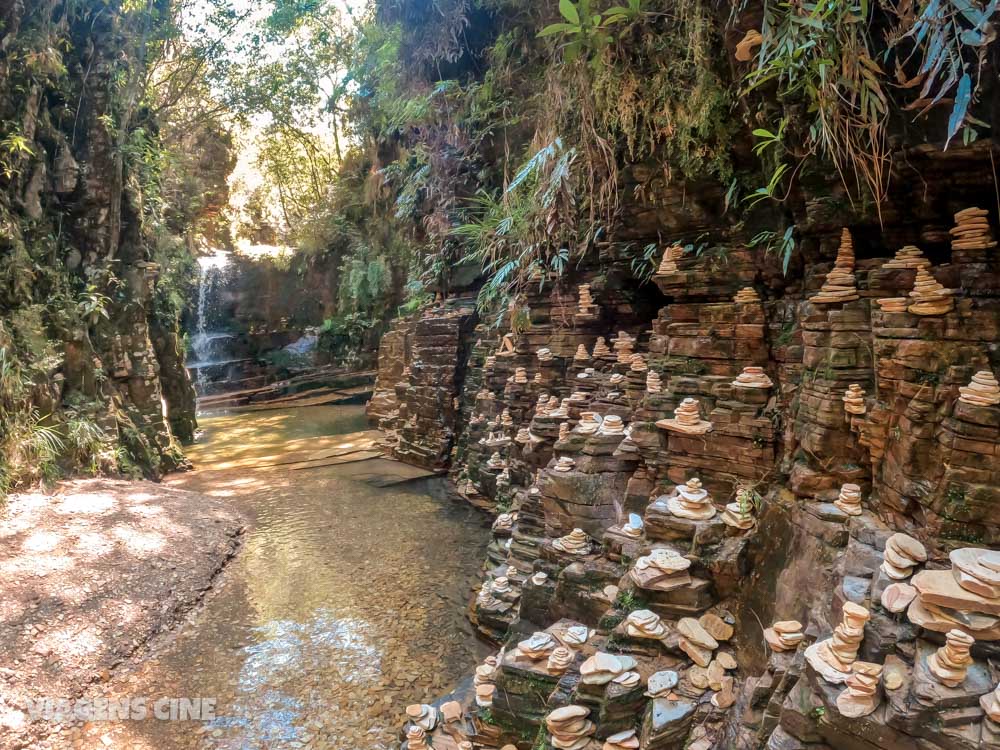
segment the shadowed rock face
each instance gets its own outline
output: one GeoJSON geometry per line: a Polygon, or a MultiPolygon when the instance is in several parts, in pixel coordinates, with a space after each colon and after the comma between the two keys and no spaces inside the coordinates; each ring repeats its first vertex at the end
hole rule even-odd
{"type": "MultiPolygon", "coordinates": [[[[995,746],[1000,728],[985,718],[978,697],[996,687],[984,673],[997,656],[995,601],[975,599],[992,585],[952,568],[949,550],[1000,545],[1000,409],[985,396],[960,400],[974,382],[987,391],[991,380],[977,372],[1000,370],[1000,268],[988,235],[980,243],[948,240],[958,212],[980,201],[967,186],[989,183],[986,149],[977,147],[947,156],[929,150],[913,154],[913,168],[935,176],[919,199],[902,185],[882,208],[882,222],[823,203],[830,185],[815,185],[794,210],[798,241],[788,277],[775,272],[775,257],[750,249],[724,220],[703,215],[692,225],[671,201],[651,213],[628,204],[629,236],[651,241],[668,224],[676,235],[704,227],[719,232],[721,253],[672,257],[646,286],[633,281],[614,245],[582,264],[573,278],[527,292],[531,326],[514,334],[512,352],[484,325],[466,335],[470,353],[438,387],[411,374],[423,365],[419,349],[391,345],[382,351],[375,409],[386,428],[401,430],[400,446],[433,439],[420,417],[408,427],[401,415],[421,414],[461,389],[455,414],[449,408],[452,474],[460,494],[517,516],[497,526],[487,555],[485,587],[471,609],[480,631],[498,640],[575,621],[597,629],[581,655],[604,650],[633,656],[643,680],[658,669],[676,669],[681,676],[674,700],[632,700],[620,686],[599,690],[579,684],[579,664],[556,676],[543,663],[501,662],[492,712],[506,738],[536,734],[548,712],[564,704],[585,705],[600,741],[623,729],[637,729],[645,748],[730,747],[970,748],[995,746]],[[837,705],[845,684],[832,683],[801,656],[807,646],[829,639],[848,601],[869,610],[855,661],[883,668],[848,683],[856,692],[837,705]],[[971,674],[955,688],[940,683],[925,663],[955,626],[973,635],[971,674]],[[717,613],[736,633],[713,650],[688,641],[680,621],[717,613]],[[917,573],[917,598],[896,615],[881,604],[889,571],[917,573]],[[690,560],[688,569],[673,576],[633,574],[637,561],[658,547],[690,560]],[[773,653],[761,632],[778,620],[800,620],[806,635],[798,650],[773,653]],[[630,637],[624,619],[638,609],[660,616],[668,633],[662,640],[630,637]],[[886,567],[886,540],[901,531],[925,545],[930,559],[909,564],[893,551],[886,567]],[[955,303],[929,309],[913,291],[919,270],[928,272],[955,303]],[[718,511],[673,512],[690,506],[676,488],[696,476],[718,511]],[[583,412],[622,417],[626,435],[604,435],[583,412]],[[643,362],[619,361],[614,345],[624,330],[643,362]],[[581,529],[591,542],[568,551],[561,538],[581,529]],[[580,283],[587,283],[597,310],[579,311],[580,283]],[[747,512],[756,522],[744,530],[722,520],[731,503],[728,519],[747,512]],[[622,533],[630,512],[643,517],[638,537],[622,533]],[[721,652],[734,655],[738,670],[712,667],[721,652]],[[720,673],[735,677],[735,705],[731,707],[720,673]],[[920,246],[929,266],[911,250],[895,255],[905,245],[920,246]],[[953,585],[919,571],[939,568],[953,585]],[[498,576],[507,582],[498,593],[487,591],[498,576]],[[839,280],[851,277],[852,289],[841,295],[839,280]],[[748,366],[766,377],[739,377],[748,366]],[[867,691],[877,681],[873,711],[867,691]]],[[[416,326],[451,325],[444,309],[428,309],[416,326]]],[[[988,209],[989,232],[997,233],[997,215],[988,209]]]]}

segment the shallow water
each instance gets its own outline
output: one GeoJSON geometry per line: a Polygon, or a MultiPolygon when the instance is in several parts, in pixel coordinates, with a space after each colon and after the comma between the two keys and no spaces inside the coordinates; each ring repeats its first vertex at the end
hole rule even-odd
{"type": "Polygon", "coordinates": [[[216,720],[207,723],[150,721],[132,722],[116,728],[115,745],[163,748],[335,748],[339,750],[378,750],[392,747],[404,706],[443,695],[486,654],[463,615],[488,539],[488,525],[476,511],[435,497],[414,485],[382,490],[348,477],[370,462],[298,471],[284,469],[212,471],[235,452],[245,459],[272,453],[277,442],[353,431],[364,427],[360,406],[329,406],[204,419],[205,438],[190,454],[200,470],[172,481],[187,488],[226,497],[253,517],[242,551],[223,576],[217,590],[165,648],[130,680],[130,695],[216,698],[216,720]]]}

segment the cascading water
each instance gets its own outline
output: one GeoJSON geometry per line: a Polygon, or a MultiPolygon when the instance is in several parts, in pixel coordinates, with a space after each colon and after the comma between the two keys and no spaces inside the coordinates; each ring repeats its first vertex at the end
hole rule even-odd
{"type": "Polygon", "coordinates": [[[211,255],[199,257],[199,286],[197,302],[196,330],[191,338],[191,347],[194,360],[188,364],[189,369],[193,372],[197,386],[202,390],[206,382],[206,371],[209,367],[225,363],[227,359],[227,345],[233,337],[231,333],[213,330],[212,326],[218,324],[218,294],[223,284],[225,273],[230,261],[229,254],[223,251],[217,251],[211,255]]]}

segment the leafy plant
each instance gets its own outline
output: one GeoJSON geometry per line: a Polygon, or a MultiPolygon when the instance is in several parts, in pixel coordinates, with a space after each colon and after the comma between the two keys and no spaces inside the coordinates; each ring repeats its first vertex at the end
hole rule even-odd
{"type": "Polygon", "coordinates": [[[573,63],[578,59],[584,59],[597,69],[603,64],[601,54],[606,47],[615,41],[615,37],[611,32],[612,27],[637,20],[641,14],[642,0],[628,0],[628,6],[613,6],[601,12],[593,12],[591,8],[591,0],[559,0],[558,7],[564,21],[551,24],[543,28],[537,35],[541,38],[563,34],[569,38],[562,45],[565,62],[573,63]]]}

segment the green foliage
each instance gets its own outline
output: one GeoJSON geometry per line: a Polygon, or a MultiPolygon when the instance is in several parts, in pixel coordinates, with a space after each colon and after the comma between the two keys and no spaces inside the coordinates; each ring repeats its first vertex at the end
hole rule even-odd
{"type": "Polygon", "coordinates": [[[642,0],[628,0],[628,6],[613,6],[601,12],[592,12],[591,0],[559,0],[558,7],[564,21],[548,25],[537,34],[539,38],[549,37],[559,35],[566,39],[561,45],[565,62],[572,63],[581,58],[596,68],[600,68],[603,63],[602,52],[616,40],[611,31],[612,27],[637,20],[641,14],[642,0]]]}

